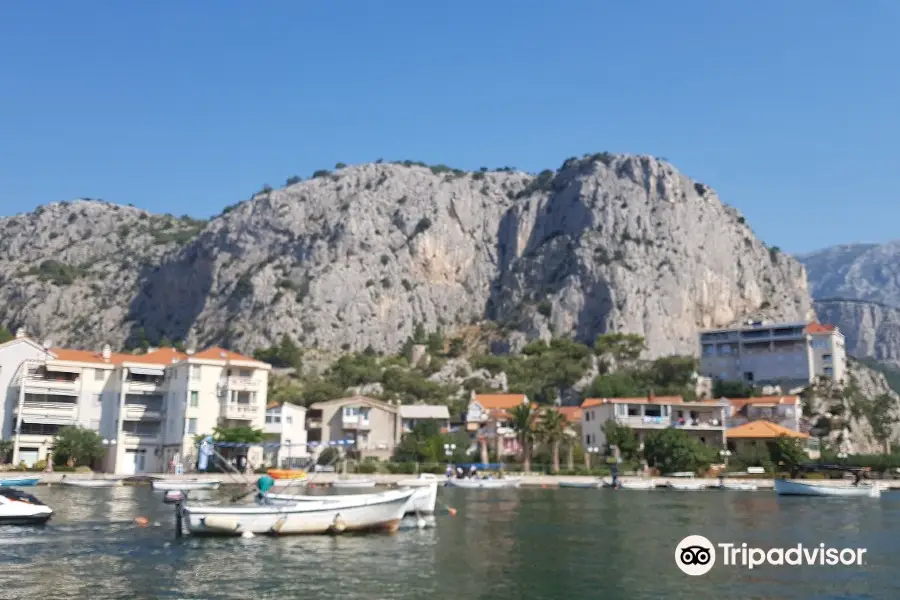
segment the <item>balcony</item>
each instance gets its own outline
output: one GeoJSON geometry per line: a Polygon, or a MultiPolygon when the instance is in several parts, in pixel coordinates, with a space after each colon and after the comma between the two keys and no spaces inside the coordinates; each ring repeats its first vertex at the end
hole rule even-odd
{"type": "Polygon", "coordinates": [[[156,404],[126,403],[124,407],[124,420],[131,420],[135,421],[144,420],[160,420],[162,417],[162,404],[156,404]]]}
{"type": "Polygon", "coordinates": [[[672,425],[677,428],[684,429],[725,430],[725,425],[719,420],[712,418],[685,418],[683,419],[674,419],[672,425]]]}
{"type": "Polygon", "coordinates": [[[157,430],[153,430],[123,431],[124,442],[127,445],[156,444],[162,442],[161,432],[158,428],[157,430]]]}
{"type": "Polygon", "coordinates": [[[25,392],[30,393],[78,396],[79,383],[77,379],[70,379],[58,378],[36,375],[29,375],[24,379],[25,392]]]}
{"type": "Polygon", "coordinates": [[[308,429],[322,429],[322,419],[307,419],[306,424],[308,429]]]}
{"type": "Polygon", "coordinates": [[[227,386],[229,390],[240,391],[255,391],[259,389],[259,381],[254,379],[251,377],[243,377],[233,376],[227,378],[227,386]]]}
{"type": "Polygon", "coordinates": [[[221,405],[220,417],[230,420],[254,420],[261,411],[259,407],[253,404],[247,403],[240,403],[228,402],[221,405]]]}
{"type": "Polygon", "coordinates": [[[342,420],[342,425],[343,429],[348,430],[371,430],[370,422],[368,419],[362,420],[355,418],[346,418],[342,420]]]}
{"type": "Polygon", "coordinates": [[[669,417],[655,416],[616,416],[616,423],[634,428],[642,428],[661,429],[671,426],[671,420],[669,417]]]}
{"type": "MultiPolygon", "coordinates": [[[[26,399],[23,403],[21,412],[23,419],[27,420],[40,422],[45,421],[62,421],[74,423],[77,418],[77,403],[71,402],[35,401],[26,399]]],[[[18,414],[20,406],[16,405],[14,409],[14,414],[18,414]]]]}
{"type": "Polygon", "coordinates": [[[163,384],[163,380],[158,380],[150,379],[146,380],[132,379],[127,379],[126,382],[127,387],[126,390],[130,393],[152,393],[158,391],[163,384]]]}

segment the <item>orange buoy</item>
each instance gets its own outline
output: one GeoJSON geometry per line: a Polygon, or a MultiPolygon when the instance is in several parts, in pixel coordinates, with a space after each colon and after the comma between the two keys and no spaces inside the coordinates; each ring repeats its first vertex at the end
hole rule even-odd
{"type": "Polygon", "coordinates": [[[141,516],[139,516],[134,519],[136,525],[140,527],[144,527],[148,526],[149,522],[148,518],[141,516]]]}

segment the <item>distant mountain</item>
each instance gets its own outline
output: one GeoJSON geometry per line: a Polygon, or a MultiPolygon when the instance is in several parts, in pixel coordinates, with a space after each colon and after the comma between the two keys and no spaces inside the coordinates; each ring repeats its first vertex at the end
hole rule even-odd
{"type": "Polygon", "coordinates": [[[327,350],[398,350],[419,324],[446,332],[490,319],[517,340],[566,335],[590,342],[601,332],[618,331],[644,335],[652,354],[696,353],[698,328],[722,326],[747,318],[804,320],[812,313],[802,266],[794,259],[759,241],[738,211],[722,203],[712,189],[679,173],[670,163],[650,157],[601,153],[568,159],[561,167],[534,175],[507,168],[470,172],[412,162],[379,162],[319,171],[306,181],[293,176],[282,189],[265,188],[206,223],[93,201],[58,203],[0,221],[0,323],[61,344],[92,347],[182,340],[200,345],[219,343],[245,351],[267,346],[287,334],[302,346],[327,350]]]}
{"type": "Polygon", "coordinates": [[[810,292],[815,300],[836,299],[863,300],[871,301],[900,309],[900,240],[880,244],[861,244],[841,245],[795,257],[806,267],[810,292]]]}
{"type": "Polygon", "coordinates": [[[846,349],[852,355],[859,358],[866,357],[900,366],[900,309],[876,303],[858,300],[822,300],[814,302],[815,311],[820,321],[837,325],[845,337],[846,349]]]}

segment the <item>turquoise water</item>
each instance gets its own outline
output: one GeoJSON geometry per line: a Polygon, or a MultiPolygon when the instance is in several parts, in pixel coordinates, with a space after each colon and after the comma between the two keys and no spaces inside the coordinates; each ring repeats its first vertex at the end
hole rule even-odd
{"type": "Polygon", "coordinates": [[[783,498],[768,492],[689,492],[558,489],[482,490],[440,489],[440,503],[457,508],[457,516],[438,515],[436,529],[406,529],[394,535],[233,539],[174,538],[173,510],[146,486],[94,490],[56,487],[31,489],[58,512],[45,528],[0,527],[0,598],[45,600],[82,598],[325,599],[383,599],[454,598],[503,600],[604,598],[625,600],[669,598],[826,599],[900,598],[900,535],[900,494],[891,493],[878,500],[783,498]],[[751,571],[717,565],[703,577],[688,577],[676,567],[674,556],[677,543],[688,534],[704,535],[715,543],[731,541],[765,548],[797,545],[867,548],[865,566],[760,567],[751,571]],[[139,514],[160,525],[141,528],[133,523],[139,514]]]}

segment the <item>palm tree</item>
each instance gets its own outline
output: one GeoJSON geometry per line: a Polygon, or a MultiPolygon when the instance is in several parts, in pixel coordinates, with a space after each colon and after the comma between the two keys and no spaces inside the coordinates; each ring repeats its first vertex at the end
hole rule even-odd
{"type": "Polygon", "coordinates": [[[526,402],[517,406],[510,411],[511,421],[511,425],[517,435],[521,447],[525,472],[530,474],[531,466],[531,456],[532,446],[535,436],[535,418],[537,413],[532,404],[526,402]]]}
{"type": "Polygon", "coordinates": [[[546,408],[541,415],[540,432],[541,440],[551,446],[553,470],[554,474],[559,472],[559,453],[561,441],[565,438],[566,421],[564,416],[554,408],[546,408]]]}

